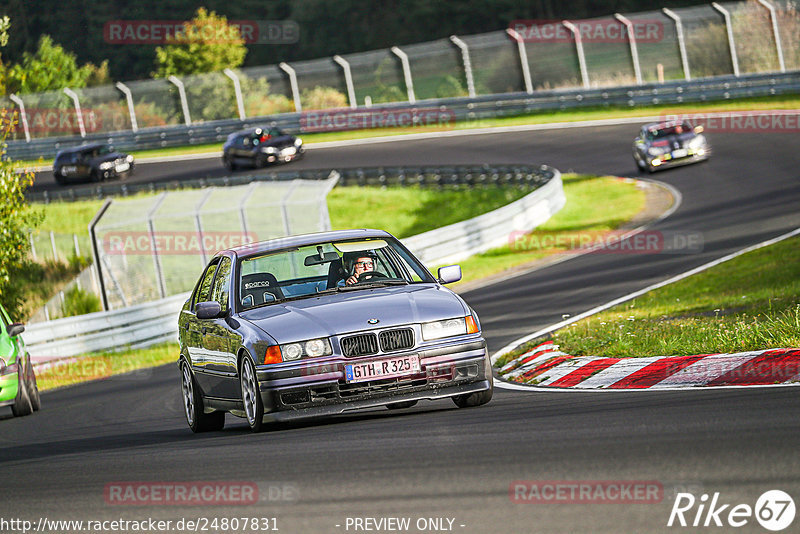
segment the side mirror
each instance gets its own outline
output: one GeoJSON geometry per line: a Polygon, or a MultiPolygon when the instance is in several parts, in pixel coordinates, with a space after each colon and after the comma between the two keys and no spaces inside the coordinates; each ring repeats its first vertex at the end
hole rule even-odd
{"type": "Polygon", "coordinates": [[[452,283],[461,280],[462,276],[460,265],[451,265],[449,266],[442,267],[438,269],[437,276],[439,280],[439,283],[444,284],[452,283]]]}
{"type": "Polygon", "coordinates": [[[201,302],[196,305],[196,315],[198,319],[211,319],[215,318],[220,317],[222,313],[221,306],[218,302],[214,301],[210,301],[206,302],[201,302]]]}
{"type": "Polygon", "coordinates": [[[694,132],[697,134],[699,134],[703,132],[704,131],[704,127],[701,125],[697,125],[699,126],[694,127],[694,132]]]}
{"type": "Polygon", "coordinates": [[[8,325],[6,329],[9,336],[13,337],[21,334],[24,332],[25,328],[23,323],[13,323],[8,325]]]}

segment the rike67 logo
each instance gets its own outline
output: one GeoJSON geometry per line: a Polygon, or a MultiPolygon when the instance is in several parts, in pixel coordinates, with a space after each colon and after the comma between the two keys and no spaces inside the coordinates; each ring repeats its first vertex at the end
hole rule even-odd
{"type": "Polygon", "coordinates": [[[771,531],[782,531],[792,524],[796,513],[795,503],[790,495],[780,490],[771,490],[762,494],[757,500],[754,506],[744,503],[737,504],[725,503],[720,497],[720,493],[716,492],[709,498],[709,494],[702,494],[698,500],[692,493],[678,493],[667,523],[668,527],[676,526],[687,527],[720,527],[727,526],[737,528],[750,524],[753,518],[764,528],[771,531]]]}

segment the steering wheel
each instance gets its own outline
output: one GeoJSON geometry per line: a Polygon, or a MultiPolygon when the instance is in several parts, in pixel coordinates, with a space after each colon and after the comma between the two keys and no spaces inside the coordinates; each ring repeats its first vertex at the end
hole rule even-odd
{"type": "Polygon", "coordinates": [[[389,277],[381,272],[375,271],[367,271],[359,274],[357,278],[357,283],[362,283],[370,281],[374,279],[385,279],[389,277]]]}

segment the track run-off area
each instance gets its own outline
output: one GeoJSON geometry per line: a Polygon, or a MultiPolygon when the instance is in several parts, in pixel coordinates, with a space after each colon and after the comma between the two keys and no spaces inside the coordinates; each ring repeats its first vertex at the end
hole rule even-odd
{"type": "MultiPolygon", "coordinates": [[[[677,521],[668,527],[676,493],[691,493],[697,501],[683,514],[690,526],[698,515],[701,530],[711,501],[728,506],[707,528],[728,531],[728,512],[740,503],[755,511],[760,495],[779,489],[800,500],[800,390],[793,387],[600,392],[524,391],[496,388],[493,400],[483,408],[457,409],[450,401],[424,402],[403,411],[373,410],[304,423],[271,426],[265,433],[251,435],[245,421],[230,416],[224,431],[193,436],[184,419],[176,364],[42,394],[43,409],[31,417],[0,420],[0,467],[5,481],[0,518],[102,520],[155,518],[183,523],[211,518],[267,518],[261,527],[277,527],[282,533],[331,532],[663,532],[682,529],[677,521]],[[252,499],[172,504],[152,491],[132,501],[121,499],[125,489],[142,482],[170,489],[208,482],[257,491],[252,499]],[[531,488],[561,489],[568,498],[532,499],[531,488]],[[601,494],[568,493],[587,484],[601,494]]],[[[709,162],[660,172],[653,177],[679,191],[682,201],[674,213],[650,227],[655,231],[701,235],[703,246],[689,254],[584,254],[462,294],[478,313],[491,352],[533,332],[752,245],[800,228],[800,159],[796,133],[707,131],[714,155],[709,162]]],[[[525,129],[310,147],[306,157],[279,170],[460,164],[547,164],[565,172],[637,176],[630,145],[643,119],[614,125],[525,129]]],[[[140,164],[131,181],[159,181],[226,175],[218,157],[140,164]]],[[[737,531],[764,532],[754,514],[737,531]]],[[[53,187],[51,174],[41,173],[34,189],[53,187]]]]}

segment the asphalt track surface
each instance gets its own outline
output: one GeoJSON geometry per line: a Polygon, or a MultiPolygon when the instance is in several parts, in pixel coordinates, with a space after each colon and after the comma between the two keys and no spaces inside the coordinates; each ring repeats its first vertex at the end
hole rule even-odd
{"type": "MultiPolygon", "coordinates": [[[[354,528],[347,518],[410,517],[409,532],[438,531],[417,528],[419,518],[450,518],[455,532],[661,532],[686,529],[667,526],[675,492],[688,491],[698,498],[719,492],[718,503],[731,505],[719,516],[724,526],[712,531],[765,532],[753,516],[738,530],[727,525],[727,513],[734,504],[754,505],[766,490],[782,489],[800,505],[800,395],[795,387],[671,392],[521,392],[496,389],[493,401],[484,407],[458,410],[450,401],[428,402],[398,413],[380,409],[307,423],[275,426],[253,436],[243,421],[228,415],[226,430],[198,436],[190,433],[182,414],[178,368],[172,365],[44,394],[42,412],[15,420],[4,407],[0,419],[0,464],[0,518],[91,520],[123,518],[274,517],[281,532],[389,532],[354,528]],[[244,506],[114,506],[104,500],[105,485],[128,481],[210,481],[255,481],[262,489],[260,503],[244,506]],[[654,481],[664,488],[663,498],[655,504],[513,503],[508,490],[515,481],[654,481]],[[291,488],[281,499],[276,487],[291,488]]],[[[588,254],[464,294],[479,314],[491,349],[496,350],[518,337],[704,263],[800,227],[800,176],[796,134],[709,133],[715,156],[707,163],[665,171],[654,176],[679,190],[684,200],[675,213],[652,229],[702,235],[703,251],[687,254],[588,254]]],[[[636,125],[492,134],[310,150],[305,159],[291,164],[295,168],[492,163],[545,163],[565,171],[636,176],[629,148],[636,125]]],[[[221,175],[218,159],[138,167],[135,181],[221,175]]],[[[697,504],[684,515],[689,525],[696,518],[697,504]]],[[[787,531],[797,531],[798,518],[787,531]]]]}

